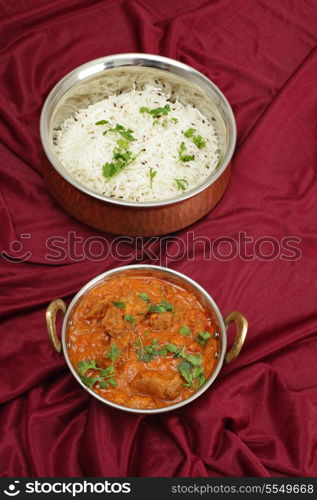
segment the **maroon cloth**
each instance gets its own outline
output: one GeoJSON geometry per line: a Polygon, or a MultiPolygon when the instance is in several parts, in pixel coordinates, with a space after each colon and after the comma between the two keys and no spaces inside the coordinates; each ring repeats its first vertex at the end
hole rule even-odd
{"type": "MultiPolygon", "coordinates": [[[[317,176],[317,59],[316,48],[317,1],[173,0],[115,0],[2,1],[1,47],[2,88],[0,93],[1,127],[0,242],[4,255],[1,266],[0,430],[0,475],[5,476],[317,476],[316,332],[317,328],[316,220],[317,176]],[[89,279],[121,263],[116,252],[98,260],[90,258],[100,252],[100,244],[87,239],[100,235],[104,247],[114,239],[79,223],[63,211],[51,197],[42,179],[41,147],[38,129],[41,105],[54,84],[70,70],[89,60],[110,54],[136,51],[160,54],[183,61],[206,74],[220,87],[233,107],[238,127],[238,140],[229,187],[221,203],[206,218],[176,235],[187,243],[187,251],[178,262],[174,258],[180,243],[162,240],[160,261],[196,280],[215,298],[224,315],[237,308],[249,318],[250,327],[245,347],[235,362],[224,367],[214,385],[199,399],[178,411],[156,416],[139,416],[111,409],[89,396],[70,374],[62,355],[53,352],[47,337],[44,314],[49,301],[59,296],[68,301],[89,279]],[[214,244],[211,258],[204,256],[202,243],[192,242],[187,231],[213,242],[220,237],[232,238],[225,244],[214,244]],[[219,254],[233,254],[241,232],[255,240],[246,244],[247,254],[257,253],[256,259],[249,259],[243,252],[225,261],[219,254]],[[48,237],[59,236],[60,258],[49,247],[48,237]],[[66,244],[74,236],[83,238],[74,251],[69,255],[66,244]],[[296,250],[282,248],[290,235],[297,239],[290,243],[296,250]],[[264,236],[276,239],[262,244],[254,241],[264,236]],[[9,256],[21,258],[25,262],[9,261],[9,256]],[[80,260],[84,242],[87,256],[80,260]],[[270,260],[264,258],[274,249],[275,253],[270,260]]],[[[126,263],[141,262],[143,249],[128,241],[119,245],[126,263]]],[[[160,263],[143,250],[144,262],[160,263]]],[[[160,240],[150,248],[158,254],[160,240]]]]}

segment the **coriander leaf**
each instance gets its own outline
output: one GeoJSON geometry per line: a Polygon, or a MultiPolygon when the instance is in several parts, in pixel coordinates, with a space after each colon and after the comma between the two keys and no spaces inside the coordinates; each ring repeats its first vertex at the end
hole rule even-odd
{"type": "Polygon", "coordinates": [[[105,354],[105,356],[112,360],[114,362],[118,359],[120,355],[120,351],[117,346],[116,344],[112,344],[110,348],[105,354]]]}
{"type": "Polygon", "coordinates": [[[194,385],[193,378],[191,371],[191,366],[189,362],[183,359],[177,367],[178,370],[181,375],[185,380],[191,387],[194,385]]]}
{"type": "Polygon", "coordinates": [[[166,300],[162,300],[161,304],[165,307],[167,311],[173,311],[173,305],[171,304],[166,300]]]}
{"type": "Polygon", "coordinates": [[[102,378],[100,378],[99,383],[100,388],[103,389],[107,387],[108,385],[106,380],[102,378]]]}
{"type": "Polygon", "coordinates": [[[204,347],[206,344],[207,340],[202,339],[202,338],[198,336],[196,337],[195,338],[195,339],[200,345],[204,347]]]}
{"type": "Polygon", "coordinates": [[[179,156],[179,160],[183,162],[187,162],[195,159],[194,155],[191,155],[183,154],[186,150],[186,146],[184,142],[182,142],[179,148],[178,153],[179,156]]]}
{"type": "Polygon", "coordinates": [[[123,302],[118,301],[114,301],[113,303],[115,307],[116,306],[118,308],[125,308],[126,306],[127,305],[123,302]]]}
{"type": "Polygon", "coordinates": [[[124,151],[118,148],[115,148],[113,154],[113,158],[117,160],[122,160],[122,162],[126,163],[131,159],[132,153],[131,151],[124,151]]]}
{"type": "Polygon", "coordinates": [[[185,359],[187,358],[186,352],[186,348],[184,345],[181,350],[177,353],[179,357],[181,357],[185,359]]]}
{"type": "Polygon", "coordinates": [[[179,179],[175,178],[174,180],[175,180],[177,185],[179,189],[184,190],[185,190],[188,185],[188,181],[185,179],[179,179]]]}
{"type": "Polygon", "coordinates": [[[177,124],[179,120],[177,118],[173,117],[172,119],[171,117],[171,121],[172,121],[176,124],[177,124]]]}
{"type": "Polygon", "coordinates": [[[125,314],[124,316],[124,320],[125,320],[132,324],[135,323],[136,319],[135,321],[135,317],[130,314],[125,314]]]}
{"type": "Polygon", "coordinates": [[[187,325],[182,326],[184,327],[179,328],[179,333],[184,336],[187,336],[191,334],[192,333],[190,327],[187,325]]]}
{"type": "Polygon", "coordinates": [[[194,367],[194,368],[192,373],[194,378],[196,378],[203,374],[203,367],[201,366],[198,366],[194,367]]]}
{"type": "Polygon", "coordinates": [[[110,123],[106,120],[101,120],[97,122],[96,121],[95,125],[104,125],[110,123]]]}
{"type": "Polygon", "coordinates": [[[118,174],[121,170],[121,164],[116,164],[112,162],[107,162],[102,166],[102,170],[103,176],[109,179],[118,174]]]}
{"type": "Polygon", "coordinates": [[[123,137],[128,141],[133,141],[137,140],[132,136],[133,131],[130,129],[128,130],[121,131],[119,132],[122,136],[123,137]]]}
{"type": "Polygon", "coordinates": [[[171,304],[166,300],[162,300],[162,301],[160,304],[152,305],[149,306],[149,310],[152,312],[159,312],[164,313],[168,311],[173,311],[173,305],[171,304]]]}
{"type": "Polygon", "coordinates": [[[150,110],[148,107],[143,106],[138,110],[142,113],[148,113],[152,115],[152,117],[156,119],[162,115],[167,115],[170,111],[170,106],[168,105],[163,106],[165,107],[161,107],[155,108],[150,110]]]}
{"type": "Polygon", "coordinates": [[[129,129],[125,129],[125,127],[119,124],[117,124],[114,128],[110,128],[103,132],[103,135],[105,135],[109,132],[118,132],[122,137],[128,141],[133,141],[136,139],[132,136],[133,130],[129,129]]]}
{"type": "Polygon", "coordinates": [[[129,145],[127,141],[123,139],[119,139],[116,141],[119,147],[123,149],[128,149],[129,145]]]}
{"type": "Polygon", "coordinates": [[[201,374],[197,379],[199,386],[201,386],[206,382],[206,378],[205,378],[204,374],[201,374]]]}
{"type": "Polygon", "coordinates": [[[139,294],[140,299],[147,303],[151,302],[150,301],[150,299],[147,293],[142,292],[142,293],[139,294]]]}
{"type": "Polygon", "coordinates": [[[160,107],[150,110],[149,113],[154,117],[152,118],[157,118],[161,115],[167,115],[170,111],[170,107],[169,105],[165,105],[164,108],[160,107]]]}
{"type": "Polygon", "coordinates": [[[115,370],[113,365],[111,365],[106,368],[107,369],[101,369],[100,372],[100,376],[105,377],[109,377],[110,375],[114,374],[115,370]]]}
{"type": "Polygon", "coordinates": [[[117,387],[118,383],[116,379],[115,378],[111,378],[106,381],[114,388],[117,387]]]}
{"type": "Polygon", "coordinates": [[[197,131],[193,128],[191,128],[187,129],[184,133],[185,137],[189,138],[193,136],[193,134],[197,131]]]}
{"type": "Polygon", "coordinates": [[[166,348],[165,347],[161,348],[158,352],[158,355],[161,356],[165,356],[167,353],[168,352],[166,348]]]}
{"type": "Polygon", "coordinates": [[[157,171],[155,170],[151,167],[150,168],[150,183],[151,189],[153,185],[153,181],[156,175],[157,175],[157,171]]]}
{"type": "Polygon", "coordinates": [[[87,371],[90,369],[97,369],[96,362],[95,360],[84,360],[78,363],[78,368],[80,375],[84,375],[86,371],[87,371]]]}
{"type": "Polygon", "coordinates": [[[203,140],[202,136],[198,135],[196,136],[194,136],[192,140],[197,147],[197,148],[202,149],[206,146],[206,142],[203,140]]]}
{"type": "Polygon", "coordinates": [[[203,331],[199,333],[199,334],[195,339],[200,345],[205,346],[207,342],[207,341],[210,337],[211,336],[209,332],[207,332],[203,331]]]}
{"type": "Polygon", "coordinates": [[[95,383],[99,382],[101,388],[105,388],[107,384],[106,385],[106,381],[103,378],[99,377],[89,377],[82,375],[80,378],[85,385],[92,389],[95,384],[95,383]]]}
{"type": "Polygon", "coordinates": [[[202,360],[201,355],[197,356],[196,356],[192,354],[188,354],[186,357],[186,358],[192,365],[197,366],[201,366],[202,362],[202,360]]]}
{"type": "Polygon", "coordinates": [[[210,337],[211,336],[209,332],[203,331],[202,330],[199,334],[199,336],[206,340],[208,340],[210,337]]]}
{"type": "Polygon", "coordinates": [[[177,346],[171,343],[170,343],[166,345],[166,348],[168,352],[173,353],[177,353],[178,351],[178,350],[177,346]]]}
{"type": "Polygon", "coordinates": [[[151,305],[149,306],[149,310],[152,312],[159,312],[163,313],[167,312],[167,310],[165,306],[163,305],[159,304],[157,305],[151,305]]]}
{"type": "Polygon", "coordinates": [[[187,162],[195,160],[195,156],[193,155],[182,155],[180,159],[183,162],[187,162]]]}

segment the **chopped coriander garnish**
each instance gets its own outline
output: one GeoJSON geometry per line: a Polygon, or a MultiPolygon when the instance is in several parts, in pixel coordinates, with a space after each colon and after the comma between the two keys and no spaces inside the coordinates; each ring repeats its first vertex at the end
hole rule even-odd
{"type": "Polygon", "coordinates": [[[181,358],[186,359],[187,355],[186,352],[186,348],[185,346],[181,346],[183,347],[176,353],[177,357],[183,357],[181,358]]]}
{"type": "Polygon", "coordinates": [[[115,366],[111,365],[109,366],[105,369],[100,369],[100,375],[104,377],[105,376],[113,375],[115,371],[114,367],[115,366]]]}
{"type": "Polygon", "coordinates": [[[202,136],[198,135],[196,136],[194,136],[193,139],[194,144],[200,149],[202,149],[206,146],[206,142],[203,140],[202,136]]]}
{"type": "Polygon", "coordinates": [[[114,128],[110,128],[103,132],[103,135],[107,134],[109,132],[116,132],[120,134],[124,139],[130,142],[131,141],[135,141],[136,139],[132,136],[133,130],[129,129],[127,129],[123,126],[119,124],[117,124],[114,128]]]}
{"type": "Polygon", "coordinates": [[[120,355],[120,351],[117,346],[116,344],[112,344],[110,348],[105,354],[105,356],[112,360],[114,362],[118,359],[120,355]]]}
{"type": "Polygon", "coordinates": [[[170,342],[166,345],[160,346],[156,337],[149,346],[144,346],[142,339],[139,335],[138,342],[134,347],[138,348],[136,352],[139,361],[148,362],[152,361],[157,356],[164,356],[170,353],[174,354],[174,358],[182,358],[177,368],[179,372],[186,381],[186,386],[195,387],[195,381],[200,386],[206,381],[202,364],[202,358],[201,354],[196,356],[191,353],[186,353],[186,346],[182,346],[181,348],[170,342]]]}
{"type": "Polygon", "coordinates": [[[189,138],[193,136],[193,134],[197,131],[193,128],[191,128],[187,129],[184,133],[185,137],[189,138]]]}
{"type": "Polygon", "coordinates": [[[209,332],[203,331],[202,330],[196,338],[195,336],[195,339],[200,345],[205,346],[207,342],[207,341],[210,337],[211,336],[209,332]]]}
{"type": "Polygon", "coordinates": [[[188,181],[185,179],[175,179],[177,178],[173,179],[176,181],[178,188],[178,189],[185,190],[188,185],[188,181]]]}
{"type": "Polygon", "coordinates": [[[190,327],[187,325],[185,325],[180,328],[179,329],[179,333],[184,336],[187,336],[191,334],[192,333],[190,327]]]}
{"type": "Polygon", "coordinates": [[[170,119],[172,120],[171,121],[176,124],[177,124],[179,120],[175,117],[174,117],[170,119]]]}
{"type": "Polygon", "coordinates": [[[164,356],[167,354],[167,350],[165,346],[160,347],[158,341],[159,340],[155,338],[150,345],[146,346],[144,346],[141,338],[139,335],[139,349],[136,351],[139,361],[149,362],[153,360],[156,356],[164,356]]]}
{"type": "Polygon", "coordinates": [[[149,306],[149,310],[152,312],[159,312],[163,313],[167,312],[166,308],[163,305],[159,304],[157,305],[151,305],[149,306]]]}
{"type": "Polygon", "coordinates": [[[128,321],[129,323],[134,324],[136,320],[135,321],[135,317],[130,314],[125,314],[124,316],[124,320],[128,321]]]}
{"type": "Polygon", "coordinates": [[[107,388],[110,383],[114,388],[117,384],[116,380],[113,376],[115,371],[113,365],[110,366],[105,369],[101,368],[98,368],[95,360],[84,360],[78,363],[78,369],[80,377],[83,383],[87,386],[92,389],[97,382],[101,389],[107,388]],[[99,371],[99,375],[91,377],[86,376],[85,373],[91,369],[99,371]]]}
{"type": "Polygon", "coordinates": [[[180,373],[186,381],[188,386],[194,387],[194,381],[197,380],[199,387],[206,381],[204,374],[202,363],[202,359],[201,355],[196,356],[192,354],[186,354],[183,349],[178,353],[183,359],[177,367],[180,373]]]}
{"type": "Polygon", "coordinates": [[[132,158],[132,151],[125,151],[118,149],[120,148],[115,148],[113,154],[114,162],[107,162],[102,166],[102,170],[103,174],[108,180],[117,175],[126,167],[132,163],[142,151],[140,151],[132,158]]]}
{"type": "Polygon", "coordinates": [[[171,304],[166,300],[162,300],[161,304],[165,307],[167,311],[173,311],[173,307],[172,304],[171,304]]]}
{"type": "Polygon", "coordinates": [[[151,189],[153,185],[153,181],[156,175],[157,175],[157,171],[155,170],[151,167],[150,168],[150,183],[151,189]]]}
{"type": "Polygon", "coordinates": [[[115,378],[111,378],[106,381],[111,385],[111,386],[115,388],[115,386],[116,388],[118,384],[116,379],[115,378]]]}
{"type": "Polygon", "coordinates": [[[205,340],[208,340],[210,337],[211,336],[209,332],[205,331],[201,331],[199,335],[205,340]]]}
{"type": "Polygon", "coordinates": [[[157,312],[164,313],[168,311],[173,311],[173,306],[168,301],[164,300],[162,300],[161,304],[153,305],[152,304],[149,306],[149,310],[152,312],[157,312]]]}
{"type": "Polygon", "coordinates": [[[144,106],[140,107],[139,112],[142,113],[147,113],[151,114],[154,119],[155,119],[161,116],[162,115],[167,115],[170,111],[170,107],[168,104],[163,107],[165,108],[160,107],[156,108],[150,110],[149,108],[144,106]]]}
{"type": "Polygon", "coordinates": [[[150,299],[147,293],[142,292],[142,293],[139,294],[140,299],[147,303],[151,302],[150,301],[150,299]]]}
{"type": "Polygon", "coordinates": [[[128,149],[129,145],[127,141],[123,139],[119,139],[116,141],[119,147],[123,149],[128,149]]]}
{"type": "Polygon", "coordinates": [[[95,125],[104,125],[110,123],[106,120],[101,120],[97,122],[96,121],[95,125]]]}
{"type": "Polygon", "coordinates": [[[179,159],[180,161],[185,162],[191,161],[195,159],[195,156],[193,155],[188,155],[183,153],[186,151],[186,146],[184,142],[182,142],[180,146],[178,151],[179,159]]]}
{"type": "Polygon", "coordinates": [[[206,146],[206,142],[205,141],[202,137],[201,135],[194,135],[196,131],[196,129],[192,128],[190,128],[184,132],[185,137],[190,138],[192,138],[193,143],[197,146],[198,149],[202,149],[206,146]]]}
{"type": "Polygon", "coordinates": [[[92,389],[95,384],[95,383],[99,382],[99,385],[101,389],[103,389],[107,387],[107,383],[105,379],[101,377],[90,377],[82,375],[80,377],[83,383],[88,387],[92,389]]]}
{"type": "Polygon", "coordinates": [[[166,347],[167,351],[171,353],[175,353],[178,352],[178,349],[176,345],[171,343],[167,344],[166,347]]]}
{"type": "Polygon", "coordinates": [[[165,108],[160,107],[150,110],[150,114],[155,118],[157,118],[161,115],[167,115],[170,111],[170,107],[168,104],[163,107],[165,108]]]}
{"type": "Polygon", "coordinates": [[[188,386],[192,387],[194,386],[194,382],[192,372],[192,368],[191,364],[187,360],[183,359],[179,365],[177,367],[178,370],[187,383],[188,386]]]}
{"type": "Polygon", "coordinates": [[[192,354],[188,354],[186,357],[186,358],[192,365],[196,366],[200,366],[202,362],[202,358],[201,355],[196,356],[192,354]]]}
{"type": "Polygon", "coordinates": [[[87,371],[90,369],[97,369],[96,362],[95,360],[84,360],[78,363],[78,368],[80,375],[84,375],[86,371],[87,371]]]}
{"type": "Polygon", "coordinates": [[[113,304],[118,308],[125,308],[126,306],[127,305],[123,302],[118,301],[114,301],[113,304]]]}

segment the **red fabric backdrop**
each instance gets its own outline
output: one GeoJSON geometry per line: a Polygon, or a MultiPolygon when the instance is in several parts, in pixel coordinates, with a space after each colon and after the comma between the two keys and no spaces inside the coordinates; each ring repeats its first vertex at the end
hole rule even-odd
{"type": "MultiPolygon", "coordinates": [[[[1,127],[0,241],[3,254],[0,283],[1,290],[0,417],[0,473],[4,476],[272,476],[317,475],[316,331],[317,325],[316,223],[317,171],[317,58],[316,49],[317,3],[313,0],[235,0],[176,0],[172,1],[120,0],[2,1],[1,47],[2,88],[0,93],[1,127]],[[176,234],[187,243],[187,252],[180,261],[172,260],[178,244],[164,240],[161,250],[161,262],[194,278],[211,293],[225,314],[236,308],[249,318],[250,328],[245,347],[237,360],[224,368],[214,386],[195,402],[175,412],[159,416],[135,416],[111,409],[88,396],[72,377],[62,356],[53,353],[47,338],[44,319],[45,308],[51,299],[61,297],[68,301],[91,277],[120,264],[117,253],[97,260],[86,254],[81,261],[82,244],[98,233],[69,217],[52,199],[42,180],[40,139],[38,129],[41,106],[52,86],[69,71],[86,61],[109,54],[135,51],[154,53],[176,58],[203,72],[219,86],[232,105],[238,124],[238,139],[230,185],[221,203],[205,218],[190,228],[195,237],[206,236],[212,243],[219,237],[231,237],[231,246],[216,246],[225,255],[242,232],[255,241],[247,243],[247,254],[257,253],[255,260],[240,254],[230,260],[204,257],[202,245],[187,241],[187,229],[176,234]],[[70,233],[83,239],[76,248],[77,255],[66,254],[70,233]],[[46,247],[48,237],[60,237],[61,257],[46,247]],[[277,251],[289,235],[298,238],[291,243],[296,250],[277,251]],[[274,243],[253,243],[262,236],[276,238],[274,243]],[[275,254],[265,261],[274,246],[275,254]],[[9,256],[24,260],[10,262],[9,256]]],[[[119,246],[128,263],[139,262],[143,250],[128,242],[119,246]]],[[[144,262],[160,263],[152,257],[143,252],[144,262]]],[[[114,238],[100,233],[106,247],[114,238]]],[[[159,254],[160,240],[151,247],[159,254]]],[[[101,250],[92,244],[90,254],[101,250]]]]}

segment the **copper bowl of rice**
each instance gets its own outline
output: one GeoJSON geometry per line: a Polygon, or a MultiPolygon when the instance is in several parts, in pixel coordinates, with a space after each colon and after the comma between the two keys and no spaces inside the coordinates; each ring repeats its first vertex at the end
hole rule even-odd
{"type": "Polygon", "coordinates": [[[236,143],[236,126],[234,116],[228,101],[214,83],[193,68],[175,60],[155,55],[141,54],[119,54],[93,60],[75,69],[58,82],[47,97],[41,113],[40,132],[44,152],[43,159],[45,180],[53,196],[66,211],[83,222],[97,229],[119,235],[146,237],[174,232],[188,226],[206,215],[220,200],[228,184],[230,173],[230,163],[236,143]]]}

